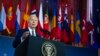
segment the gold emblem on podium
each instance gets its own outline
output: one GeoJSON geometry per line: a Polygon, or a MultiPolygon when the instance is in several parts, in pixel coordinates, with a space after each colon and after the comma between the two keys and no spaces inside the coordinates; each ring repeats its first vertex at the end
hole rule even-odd
{"type": "Polygon", "coordinates": [[[43,56],[56,56],[56,52],[57,53],[55,45],[53,43],[46,41],[48,42],[44,42],[42,45],[42,52],[43,56]]]}

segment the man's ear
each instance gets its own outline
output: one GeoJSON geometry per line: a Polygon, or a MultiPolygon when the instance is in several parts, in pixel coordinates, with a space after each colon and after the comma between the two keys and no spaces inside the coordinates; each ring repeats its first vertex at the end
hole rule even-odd
{"type": "Polygon", "coordinates": [[[29,15],[27,22],[29,23],[30,17],[29,15]]]}

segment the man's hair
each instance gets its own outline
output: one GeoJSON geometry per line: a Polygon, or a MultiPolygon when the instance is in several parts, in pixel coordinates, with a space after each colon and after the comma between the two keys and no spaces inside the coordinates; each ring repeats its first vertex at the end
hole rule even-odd
{"type": "Polygon", "coordinates": [[[34,10],[29,14],[32,15],[36,15],[36,10],[34,10]]]}

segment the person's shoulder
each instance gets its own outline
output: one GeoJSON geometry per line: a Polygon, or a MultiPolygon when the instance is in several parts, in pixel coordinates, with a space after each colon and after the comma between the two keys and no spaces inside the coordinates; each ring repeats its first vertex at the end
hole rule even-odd
{"type": "Polygon", "coordinates": [[[21,29],[18,31],[27,31],[29,29],[21,29]]]}
{"type": "Polygon", "coordinates": [[[28,31],[28,29],[20,29],[19,32],[23,32],[28,31]]]}

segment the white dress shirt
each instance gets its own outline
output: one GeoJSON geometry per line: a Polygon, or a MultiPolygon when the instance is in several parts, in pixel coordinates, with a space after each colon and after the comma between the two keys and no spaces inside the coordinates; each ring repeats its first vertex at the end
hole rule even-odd
{"type": "Polygon", "coordinates": [[[35,29],[32,29],[28,27],[31,37],[32,35],[36,36],[36,34],[35,29]],[[32,33],[33,30],[33,35],[32,33]]]}

